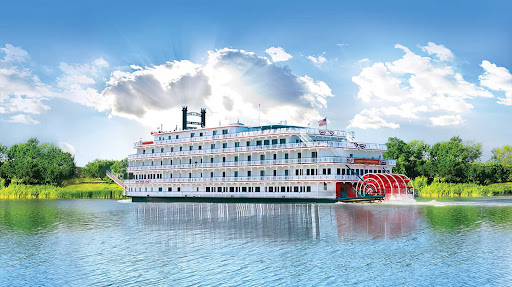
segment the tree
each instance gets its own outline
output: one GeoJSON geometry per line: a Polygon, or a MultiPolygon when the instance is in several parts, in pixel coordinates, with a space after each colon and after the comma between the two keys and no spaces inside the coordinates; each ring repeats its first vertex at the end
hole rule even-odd
{"type": "Polygon", "coordinates": [[[445,142],[439,142],[433,145],[430,151],[430,158],[425,165],[424,172],[431,178],[438,177],[447,182],[466,182],[468,177],[467,177],[471,163],[479,159],[482,153],[482,149],[481,144],[477,143],[469,142],[464,143],[460,137],[456,136],[445,142]]]}
{"type": "Polygon", "coordinates": [[[0,176],[9,184],[13,181],[24,184],[46,184],[61,185],[64,180],[72,178],[74,175],[76,166],[72,155],[64,152],[59,148],[52,144],[40,144],[36,138],[32,138],[25,143],[15,144],[5,151],[6,156],[5,161],[0,167],[0,176]]]}
{"type": "Polygon", "coordinates": [[[388,139],[387,146],[387,151],[384,155],[385,158],[396,159],[396,166],[394,169],[394,173],[398,173],[405,174],[412,178],[422,175],[423,166],[426,161],[428,156],[429,146],[422,141],[417,141],[417,140],[406,143],[402,140],[394,137],[388,139]]]}
{"type": "Polygon", "coordinates": [[[499,148],[495,148],[491,151],[493,156],[490,160],[492,162],[499,162],[512,166],[512,146],[506,145],[502,146],[504,147],[499,148]]]}

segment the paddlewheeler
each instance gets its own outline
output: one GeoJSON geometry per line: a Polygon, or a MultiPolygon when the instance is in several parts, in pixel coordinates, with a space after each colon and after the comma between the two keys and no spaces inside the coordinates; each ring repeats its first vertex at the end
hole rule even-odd
{"type": "Polygon", "coordinates": [[[396,160],[383,158],[387,148],[385,144],[367,143],[356,141],[353,132],[296,126],[284,124],[249,126],[239,123],[224,126],[206,127],[206,110],[201,108],[201,113],[189,112],[186,106],[182,108],[183,121],[182,128],[171,131],[160,130],[151,133],[152,139],[142,140],[133,144],[136,152],[128,157],[128,179],[121,182],[126,194],[134,201],[192,201],[215,202],[326,202],[391,199],[398,195],[410,194],[413,190],[410,180],[405,176],[392,174],[392,169],[396,164],[396,160]],[[198,117],[197,121],[189,121],[188,116],[198,117]]]}

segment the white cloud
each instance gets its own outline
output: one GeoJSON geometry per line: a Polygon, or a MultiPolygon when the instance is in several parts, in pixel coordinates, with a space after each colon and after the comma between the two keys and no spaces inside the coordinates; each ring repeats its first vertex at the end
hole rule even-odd
{"type": "MultiPolygon", "coordinates": [[[[434,114],[445,113],[440,116],[451,116],[446,118],[442,117],[434,121],[452,124],[462,124],[461,114],[470,112],[474,107],[469,100],[479,97],[493,98],[493,94],[478,86],[465,80],[456,67],[430,57],[417,55],[406,47],[398,44],[394,47],[404,51],[402,58],[392,62],[377,62],[370,66],[363,68],[360,74],[351,79],[360,87],[357,97],[367,104],[369,108],[378,109],[379,115],[396,120],[400,118],[413,119],[425,122],[434,114]],[[460,118],[460,121],[452,120],[460,118]]],[[[448,54],[441,47],[449,51],[443,46],[429,43],[427,53],[446,58],[448,54]]],[[[367,119],[372,119],[364,115],[359,118],[357,122],[367,119]]]]}
{"type": "Polygon", "coordinates": [[[432,125],[435,126],[444,126],[461,125],[464,121],[461,116],[462,115],[445,115],[441,116],[435,117],[430,117],[429,120],[430,120],[432,125]]]}
{"type": "Polygon", "coordinates": [[[377,129],[382,127],[386,127],[390,128],[395,129],[400,127],[400,125],[396,123],[386,121],[379,116],[379,111],[375,109],[369,110],[365,109],[355,116],[350,122],[348,128],[373,129],[377,129]]]}
{"type": "Polygon", "coordinates": [[[315,64],[321,64],[327,61],[327,59],[321,55],[317,57],[312,56],[308,56],[307,59],[308,59],[314,63],[315,64]]]}
{"type": "Polygon", "coordinates": [[[274,65],[268,59],[247,51],[224,48],[220,50],[208,52],[208,61],[204,65],[196,64],[186,60],[170,62],[161,65],[149,67],[130,72],[113,71],[103,95],[112,103],[112,114],[136,119],[151,126],[162,122],[173,125],[181,122],[181,105],[188,105],[191,110],[197,110],[201,107],[207,107],[208,125],[217,125],[219,121],[225,124],[239,120],[251,124],[258,124],[258,105],[261,104],[261,123],[269,123],[285,120],[297,124],[305,124],[320,117],[318,110],[327,106],[327,98],[333,96],[327,84],[307,76],[294,75],[289,68],[274,65]]]}
{"type": "Polygon", "coordinates": [[[346,46],[349,44],[341,43],[337,43],[336,45],[340,47],[346,46]]]}
{"type": "Polygon", "coordinates": [[[491,63],[485,60],[481,62],[481,66],[485,71],[483,74],[479,76],[480,85],[496,91],[501,91],[505,93],[505,98],[499,98],[498,104],[508,105],[512,105],[512,75],[509,70],[503,67],[499,67],[495,64],[491,63]]]}
{"type": "Polygon", "coordinates": [[[66,142],[60,142],[59,141],[58,146],[62,151],[69,153],[74,156],[75,154],[75,148],[70,144],[66,142]]]}
{"type": "Polygon", "coordinates": [[[292,59],[292,57],[290,54],[286,53],[284,49],[280,47],[271,47],[267,49],[266,50],[265,52],[271,56],[273,62],[277,62],[286,61],[292,59]]]}
{"type": "Polygon", "coordinates": [[[94,108],[99,111],[104,111],[109,109],[111,103],[101,93],[95,86],[98,80],[104,81],[103,80],[104,69],[109,66],[108,62],[100,57],[91,64],[76,64],[60,63],[59,68],[62,72],[61,76],[57,78],[57,86],[60,90],[56,97],[64,98],[73,102],[94,108]]]}
{"type": "Polygon", "coordinates": [[[423,51],[428,53],[429,55],[433,55],[437,57],[439,60],[444,61],[450,61],[454,59],[454,56],[452,52],[447,48],[443,45],[438,45],[432,42],[430,42],[425,46],[421,47],[423,51]]]}
{"type": "Polygon", "coordinates": [[[29,53],[20,47],[17,47],[10,44],[6,44],[4,48],[0,48],[0,51],[4,53],[5,55],[4,59],[0,61],[5,62],[25,62],[30,59],[29,53]]]}
{"type": "Polygon", "coordinates": [[[364,58],[360,60],[357,62],[362,63],[369,62],[370,60],[368,58],[364,58]]]}
{"type": "Polygon", "coordinates": [[[31,124],[35,125],[39,124],[39,121],[35,120],[29,115],[22,114],[18,114],[10,117],[7,121],[12,123],[31,124]]]}

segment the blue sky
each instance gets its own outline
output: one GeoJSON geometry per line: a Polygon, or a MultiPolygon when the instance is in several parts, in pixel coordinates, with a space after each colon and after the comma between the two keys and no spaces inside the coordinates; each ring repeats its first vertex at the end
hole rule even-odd
{"type": "Polygon", "coordinates": [[[512,120],[512,18],[509,14],[512,4],[508,1],[432,1],[428,2],[396,1],[389,3],[381,1],[257,1],[118,1],[12,1],[3,4],[0,31],[0,143],[8,145],[34,137],[57,143],[75,151],[77,164],[82,165],[95,158],[122,158],[132,151],[132,142],[145,137],[161,123],[169,130],[179,123],[180,106],[186,104],[196,109],[204,105],[208,108],[210,125],[239,120],[251,124],[257,123],[257,103],[262,105],[262,118],[268,122],[287,121],[303,125],[327,116],[330,128],[354,130],[361,141],[384,142],[392,135],[406,140],[421,139],[429,143],[448,139],[455,134],[484,144],[484,161],[493,147],[512,143],[510,124],[512,120]]]}

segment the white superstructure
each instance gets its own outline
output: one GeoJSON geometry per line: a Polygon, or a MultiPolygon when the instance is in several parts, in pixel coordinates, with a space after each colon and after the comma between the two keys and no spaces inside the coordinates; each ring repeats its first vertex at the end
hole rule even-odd
{"type": "Polygon", "coordinates": [[[132,179],[125,180],[126,194],[135,199],[167,198],[208,200],[213,199],[275,199],[315,201],[333,201],[341,198],[354,197],[351,193],[353,184],[358,181],[363,174],[372,173],[390,173],[396,161],[382,158],[387,146],[380,144],[373,144],[356,142],[351,132],[317,129],[285,125],[271,125],[250,127],[240,124],[233,124],[228,126],[152,133],[153,140],[136,142],[134,146],[137,153],[128,156],[129,165],[128,172],[132,174],[132,179]]]}

